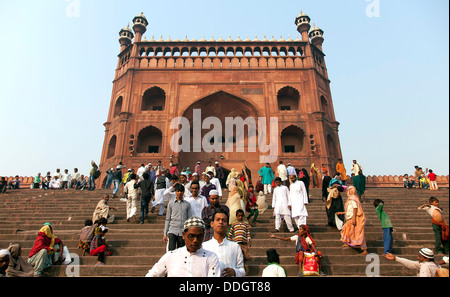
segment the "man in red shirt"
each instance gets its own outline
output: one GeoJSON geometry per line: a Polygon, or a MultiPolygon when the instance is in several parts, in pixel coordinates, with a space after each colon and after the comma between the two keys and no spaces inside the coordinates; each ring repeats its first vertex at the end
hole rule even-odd
{"type": "Polygon", "coordinates": [[[438,190],[438,188],[436,180],[436,175],[430,168],[429,172],[428,176],[427,176],[430,181],[430,190],[438,190]]]}

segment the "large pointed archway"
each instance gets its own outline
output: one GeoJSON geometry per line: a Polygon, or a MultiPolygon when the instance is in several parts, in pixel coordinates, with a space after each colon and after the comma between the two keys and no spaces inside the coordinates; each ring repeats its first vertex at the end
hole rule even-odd
{"type": "MultiPolygon", "coordinates": [[[[196,101],[185,110],[182,116],[189,120],[190,128],[190,149],[187,153],[183,151],[178,154],[180,167],[194,167],[199,160],[202,165],[202,170],[210,162],[220,162],[221,166],[227,169],[234,168],[239,171],[243,164],[258,163],[259,159],[259,154],[257,143],[258,111],[252,104],[243,99],[224,91],[220,91],[196,101]],[[194,137],[194,129],[198,132],[198,126],[194,125],[194,115],[201,115],[201,122],[204,126],[199,133],[200,137],[194,137]],[[221,126],[219,129],[215,125],[204,127],[208,122],[207,118],[217,119],[221,126]],[[227,128],[227,123],[234,125],[231,133],[227,128]],[[205,147],[205,143],[214,147],[209,149],[205,147]],[[253,122],[257,126],[251,126],[253,122]],[[214,131],[219,132],[217,135],[214,131]],[[202,143],[198,141],[200,138],[202,143]]],[[[195,120],[198,124],[198,120],[196,117],[195,120]]]]}

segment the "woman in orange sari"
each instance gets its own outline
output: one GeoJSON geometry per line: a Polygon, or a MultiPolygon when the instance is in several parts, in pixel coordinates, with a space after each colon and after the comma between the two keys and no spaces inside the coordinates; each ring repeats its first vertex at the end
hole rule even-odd
{"type": "Polygon", "coordinates": [[[368,255],[365,234],[364,230],[366,221],[365,215],[355,188],[354,186],[350,186],[347,191],[348,199],[344,206],[345,212],[335,213],[338,214],[345,214],[346,223],[344,225],[341,231],[341,241],[344,242],[343,247],[360,247],[362,251],[362,255],[368,255]]]}

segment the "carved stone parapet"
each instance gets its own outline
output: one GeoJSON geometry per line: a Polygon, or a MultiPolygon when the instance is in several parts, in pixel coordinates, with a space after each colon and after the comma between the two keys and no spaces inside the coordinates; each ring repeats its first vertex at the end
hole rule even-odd
{"type": "Polygon", "coordinates": [[[109,131],[109,128],[111,124],[111,122],[106,122],[103,124],[105,128],[105,132],[109,131]]]}
{"type": "Polygon", "coordinates": [[[129,121],[127,120],[131,117],[132,113],[128,112],[120,112],[119,115],[119,120],[120,122],[129,121]]]}
{"type": "Polygon", "coordinates": [[[331,124],[335,131],[338,132],[339,131],[338,128],[340,124],[340,123],[336,121],[332,121],[334,122],[331,122],[331,124]]]}
{"type": "Polygon", "coordinates": [[[313,112],[312,115],[316,121],[323,121],[325,116],[325,113],[321,111],[315,111],[317,112],[313,112]]]}

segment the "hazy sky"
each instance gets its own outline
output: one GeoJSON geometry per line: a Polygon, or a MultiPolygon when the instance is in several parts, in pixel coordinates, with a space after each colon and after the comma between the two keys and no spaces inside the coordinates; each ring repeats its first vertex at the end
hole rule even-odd
{"type": "Polygon", "coordinates": [[[324,31],[325,40],[323,46],[329,76],[336,119],[340,122],[339,135],[345,165],[349,171],[352,159],[357,159],[364,168],[365,175],[396,175],[413,172],[413,165],[431,168],[439,175],[449,175],[449,2],[444,0],[394,0],[248,1],[177,1],[49,0],[30,1],[0,0],[0,19],[1,37],[0,124],[2,128],[0,151],[0,176],[25,175],[29,176],[42,172],[78,167],[82,173],[88,173],[92,159],[99,163],[104,137],[104,129],[111,97],[112,85],[119,51],[118,32],[142,11],[150,22],[145,35],[149,40],[152,36],[175,39],[211,37],[254,38],[299,36],[294,21],[300,10],[308,14],[313,22],[324,31]]]}

